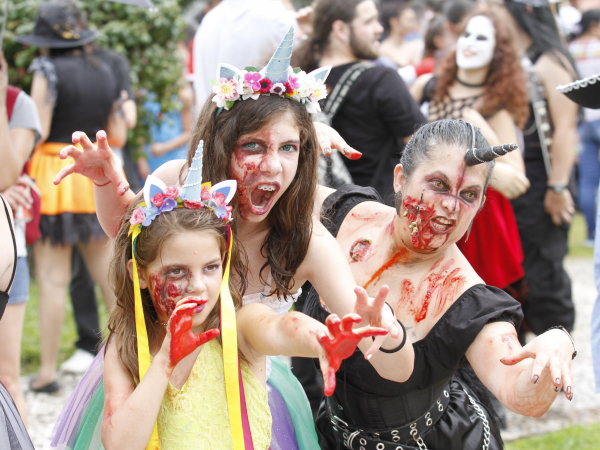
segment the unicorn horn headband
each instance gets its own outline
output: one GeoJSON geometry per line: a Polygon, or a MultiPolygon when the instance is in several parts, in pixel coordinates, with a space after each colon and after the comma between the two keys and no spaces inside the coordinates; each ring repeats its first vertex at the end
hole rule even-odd
{"type": "Polygon", "coordinates": [[[232,108],[236,101],[252,99],[256,100],[262,95],[268,96],[275,95],[292,99],[303,104],[309,113],[316,113],[321,111],[318,101],[327,97],[327,91],[325,81],[331,70],[331,66],[319,68],[307,74],[299,68],[293,68],[289,65],[291,59],[295,28],[291,27],[265,68],[259,70],[254,67],[247,67],[242,70],[227,64],[219,64],[217,71],[217,81],[211,80],[214,95],[212,101],[216,103],[219,109],[217,115],[221,113],[223,109],[228,110],[232,108]]]}
{"type": "MultiPolygon", "coordinates": [[[[177,208],[199,209],[204,208],[211,210],[217,217],[227,222],[227,257],[220,291],[221,303],[221,329],[225,383],[229,417],[234,446],[234,450],[245,450],[244,434],[242,421],[238,353],[235,309],[229,288],[229,281],[232,245],[232,237],[229,223],[232,219],[232,209],[228,204],[236,193],[237,184],[235,180],[226,180],[211,187],[211,182],[202,183],[203,141],[200,141],[184,184],[181,189],[175,186],[167,186],[159,179],[151,175],[147,178],[143,193],[144,201],[134,211],[130,220],[129,234],[132,238],[132,251],[135,315],[139,372],[139,380],[142,380],[150,366],[151,360],[146,326],[141,297],[135,253],[137,239],[143,227],[151,226],[152,221],[161,214],[177,208]]],[[[157,425],[155,425],[147,450],[160,450],[157,425]]]]}

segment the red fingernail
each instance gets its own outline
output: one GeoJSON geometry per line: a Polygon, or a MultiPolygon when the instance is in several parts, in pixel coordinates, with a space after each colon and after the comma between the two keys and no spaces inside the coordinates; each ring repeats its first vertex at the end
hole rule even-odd
{"type": "Polygon", "coordinates": [[[358,152],[350,154],[350,159],[352,160],[356,160],[361,158],[362,157],[362,153],[358,152]]]}

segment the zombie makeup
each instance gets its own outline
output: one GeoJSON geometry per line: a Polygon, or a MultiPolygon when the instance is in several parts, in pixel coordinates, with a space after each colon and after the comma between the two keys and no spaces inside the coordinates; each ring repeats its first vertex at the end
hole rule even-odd
{"type": "Polygon", "coordinates": [[[191,271],[175,266],[168,266],[155,271],[150,274],[149,287],[152,291],[155,307],[159,316],[169,318],[174,310],[177,302],[187,291],[191,276],[191,271]]]}
{"type": "Polygon", "coordinates": [[[349,255],[350,253],[350,263],[355,262],[360,262],[364,261],[368,259],[374,254],[374,250],[372,244],[372,240],[368,238],[360,238],[354,242],[350,248],[349,255]]]}
{"type": "Polygon", "coordinates": [[[300,149],[299,129],[293,124],[293,120],[286,114],[283,118],[277,121],[273,121],[258,132],[243,136],[236,142],[232,155],[230,166],[231,176],[238,182],[239,200],[239,211],[242,218],[247,221],[261,221],[291,184],[296,174],[300,149]]]}
{"type": "Polygon", "coordinates": [[[495,48],[495,29],[493,24],[490,19],[484,16],[475,16],[469,20],[465,30],[457,42],[456,51],[456,62],[458,67],[462,69],[478,69],[489,65],[492,61],[495,48]]]}

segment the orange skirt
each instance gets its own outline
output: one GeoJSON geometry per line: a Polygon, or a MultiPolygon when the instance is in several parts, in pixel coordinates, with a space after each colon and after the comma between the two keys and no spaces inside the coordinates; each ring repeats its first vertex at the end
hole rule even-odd
{"type": "Polygon", "coordinates": [[[54,185],[55,176],[61,169],[73,163],[73,159],[69,157],[63,161],[59,156],[60,150],[70,144],[58,143],[45,143],[36,147],[30,163],[30,175],[34,180],[42,195],[41,200],[41,214],[53,216],[65,213],[82,214],[95,214],[95,205],[93,183],[90,179],[79,174],[72,174],[62,180],[59,185],[54,185]]]}

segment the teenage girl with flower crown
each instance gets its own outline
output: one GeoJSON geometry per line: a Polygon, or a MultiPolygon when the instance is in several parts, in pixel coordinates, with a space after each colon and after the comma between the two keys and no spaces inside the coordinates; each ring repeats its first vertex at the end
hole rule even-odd
{"type": "MultiPolygon", "coordinates": [[[[383,303],[388,290],[384,286],[374,300],[368,299],[364,289],[357,288],[346,259],[332,236],[326,231],[313,211],[317,195],[317,163],[319,140],[326,143],[325,154],[336,140],[322,128],[317,130],[308,111],[318,110],[317,99],[324,94],[320,87],[328,72],[327,67],[314,74],[297,73],[289,67],[291,31],[286,37],[270,63],[260,73],[252,67],[244,71],[221,64],[214,96],[206,101],[197,123],[190,146],[195,149],[200,140],[204,139],[205,159],[203,178],[216,182],[232,178],[238,182],[239,192],[234,199],[235,229],[249,270],[247,278],[239,276],[239,266],[232,262],[234,280],[244,295],[243,304],[262,303],[284,314],[300,293],[300,288],[307,280],[316,287],[331,311],[341,316],[354,311],[362,316],[364,324],[384,327],[390,332],[388,337],[362,341],[358,346],[381,376],[401,382],[409,378],[413,365],[412,345],[402,345],[404,335],[390,309],[383,303]],[[262,92],[272,86],[282,84],[285,90],[262,92]],[[256,72],[261,75],[256,92],[252,86],[256,80],[256,72]],[[393,353],[375,352],[381,345],[393,353]],[[281,74],[288,78],[284,84],[276,80],[281,74]],[[357,296],[361,298],[361,304],[354,304],[357,296]]],[[[101,135],[96,148],[83,133],[75,132],[73,143],[81,142],[84,152],[70,145],[61,151],[61,158],[73,157],[75,163],[57,174],[56,183],[71,173],[80,173],[96,181],[96,203],[99,219],[109,234],[115,237],[118,225],[117,220],[136,198],[116,169],[112,152],[101,135]]],[[[159,168],[155,175],[168,184],[178,184],[186,175],[194,152],[189,152],[188,161],[172,161],[159,168]]],[[[293,404],[286,397],[288,390],[277,385],[278,376],[276,371],[268,380],[283,395],[287,409],[293,404]]],[[[347,156],[355,158],[360,153],[346,148],[347,156]]]]}

